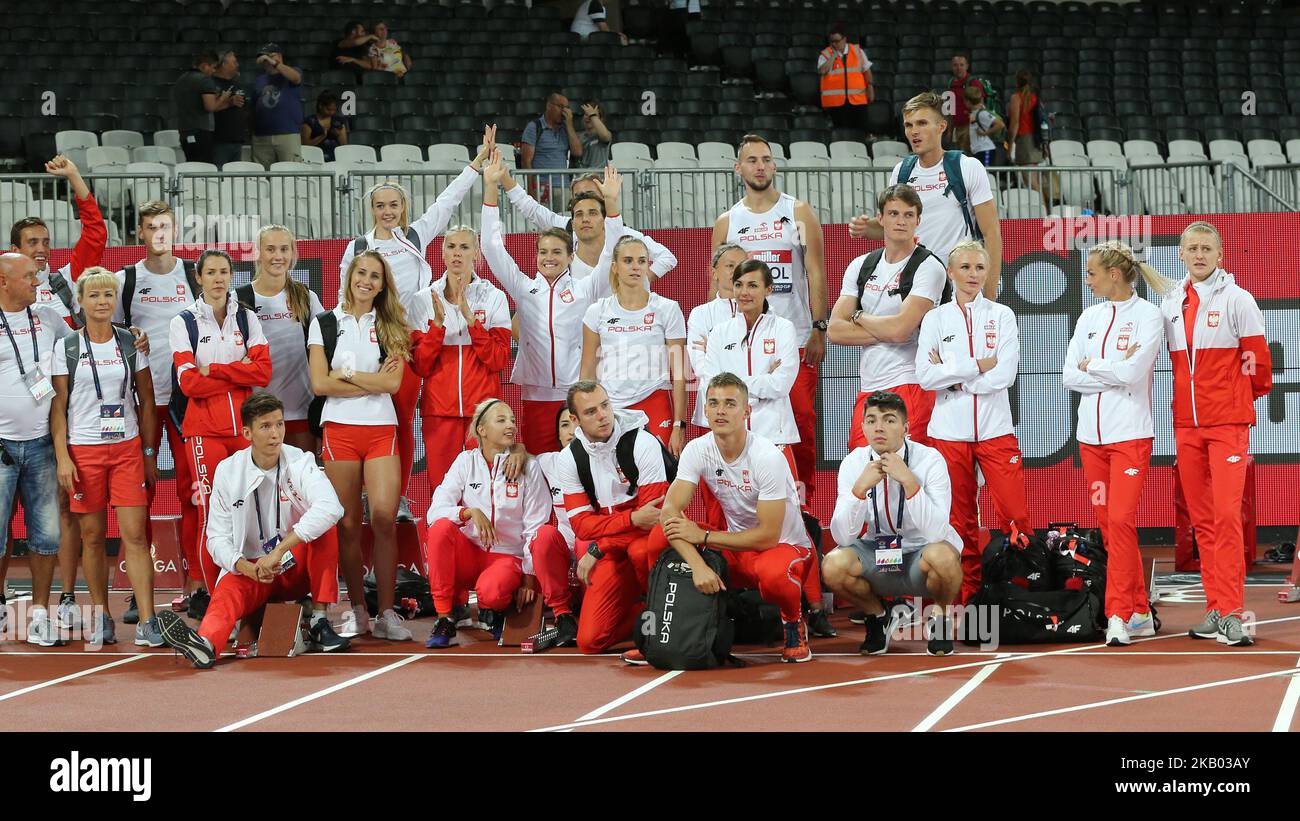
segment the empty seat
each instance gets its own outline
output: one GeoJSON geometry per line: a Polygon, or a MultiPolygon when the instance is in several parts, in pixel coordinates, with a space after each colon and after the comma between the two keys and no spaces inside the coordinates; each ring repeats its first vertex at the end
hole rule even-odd
{"type": "Polygon", "coordinates": [[[1229,139],[1215,139],[1210,141],[1209,146],[1209,158],[1216,160],[1220,160],[1227,156],[1234,155],[1246,155],[1246,148],[1238,141],[1229,139]]]}
{"type": "Polygon", "coordinates": [[[81,237],[81,223],[76,218],[71,204],[64,200],[43,200],[35,201],[29,204],[30,214],[39,217],[46,222],[50,235],[51,247],[64,248],[73,247],[81,237]]]}
{"type": "Polygon", "coordinates": [[[1094,162],[1102,157],[1123,157],[1124,155],[1122,146],[1116,142],[1108,140],[1091,140],[1087,143],[1086,150],[1087,156],[1094,162]]]}
{"type": "Polygon", "coordinates": [[[658,161],[671,160],[687,160],[691,163],[698,163],[694,145],[684,142],[660,142],[656,147],[656,156],[658,161]]]}
{"type": "Polygon", "coordinates": [[[91,170],[107,165],[125,166],[131,161],[129,149],[118,146],[93,146],[86,149],[87,161],[91,170]]]}
{"type": "Polygon", "coordinates": [[[376,163],[378,158],[374,147],[367,145],[358,145],[351,144],[336,146],[335,151],[335,158],[337,162],[346,163],[376,163]]]}
{"type": "Polygon", "coordinates": [[[120,146],[129,150],[144,146],[144,138],[142,132],[119,129],[104,131],[101,136],[101,146],[120,146]]]}
{"type": "Polygon", "coordinates": [[[424,161],[423,153],[419,146],[399,143],[382,146],[380,150],[380,160],[386,164],[391,162],[410,161],[420,163],[424,161]]]}
{"type": "Polygon", "coordinates": [[[1011,189],[1001,193],[1000,214],[1006,219],[1041,219],[1047,215],[1041,194],[1037,191],[1030,189],[1011,189]]]}
{"type": "MultiPolygon", "coordinates": [[[[438,160],[448,164],[453,163],[461,165],[468,164],[471,158],[467,147],[459,144],[441,143],[428,146],[427,157],[430,162],[438,160]]],[[[508,155],[513,159],[513,152],[503,152],[503,156],[508,155]]]]}
{"type": "Polygon", "coordinates": [[[155,146],[167,146],[178,150],[178,154],[181,150],[181,145],[179,131],[174,129],[155,131],[152,135],[152,141],[155,146]]]}
{"type": "Polygon", "coordinates": [[[300,150],[300,154],[304,163],[323,164],[325,160],[323,149],[318,146],[313,146],[303,145],[300,150]]]}
{"type": "Polygon", "coordinates": [[[158,163],[168,166],[175,166],[178,161],[177,152],[170,146],[143,146],[132,149],[131,154],[131,159],[133,163],[147,162],[158,163]]]}
{"type": "Polygon", "coordinates": [[[126,172],[137,177],[130,181],[133,202],[138,204],[152,200],[161,200],[166,198],[165,190],[170,173],[168,166],[157,162],[131,162],[126,167],[126,172]]]}
{"type": "MultiPolygon", "coordinates": [[[[736,162],[736,153],[733,145],[722,142],[705,141],[696,145],[696,155],[702,166],[711,167],[731,167],[736,162]]],[[[1297,144],[1297,151],[1300,151],[1300,140],[1294,140],[1297,144]]]]}
{"type": "Polygon", "coordinates": [[[826,145],[820,142],[800,141],[790,143],[790,154],[791,160],[797,163],[807,160],[812,160],[818,162],[828,162],[830,158],[826,145]]]}
{"type": "Polygon", "coordinates": [[[878,159],[885,157],[904,157],[911,153],[910,149],[907,144],[899,141],[889,140],[878,140],[871,145],[872,157],[878,159]]]}
{"type": "Polygon", "coordinates": [[[1163,160],[1158,147],[1155,142],[1148,140],[1135,139],[1125,141],[1123,145],[1124,156],[1131,162],[1137,162],[1139,158],[1154,158],[1159,161],[1163,160]]]}
{"type": "Polygon", "coordinates": [[[1181,139],[1171,139],[1168,145],[1169,157],[1170,162],[1177,160],[1203,160],[1208,159],[1201,143],[1195,140],[1181,139]]]}
{"type": "Polygon", "coordinates": [[[829,155],[831,160],[844,159],[851,159],[862,160],[864,165],[869,164],[870,154],[868,147],[863,142],[838,140],[831,143],[829,147],[829,155]]]}
{"type": "Polygon", "coordinates": [[[1067,158],[1077,158],[1087,160],[1088,154],[1083,143],[1074,140],[1063,139],[1052,141],[1050,145],[1053,160],[1056,164],[1067,165],[1076,165],[1076,162],[1062,162],[1067,158]]]}
{"type": "Polygon", "coordinates": [[[641,167],[649,167],[654,163],[648,146],[642,143],[630,142],[617,142],[612,145],[611,156],[614,163],[619,166],[633,167],[635,163],[641,167]]]}
{"type": "Polygon", "coordinates": [[[68,130],[55,133],[55,139],[56,147],[59,153],[65,154],[71,149],[86,149],[100,145],[99,139],[93,132],[80,130],[68,130]]]}

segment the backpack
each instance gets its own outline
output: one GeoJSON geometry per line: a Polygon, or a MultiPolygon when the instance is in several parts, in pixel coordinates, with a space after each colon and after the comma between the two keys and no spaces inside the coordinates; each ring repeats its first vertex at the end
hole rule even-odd
{"type": "Polygon", "coordinates": [[[728,591],[728,614],[733,622],[733,639],[735,644],[756,645],[773,645],[783,640],[784,632],[779,607],[764,601],[757,589],[728,591]]]}
{"type": "MultiPolygon", "coordinates": [[[[729,597],[722,591],[712,595],[701,593],[694,585],[691,568],[672,547],[662,552],[650,572],[646,595],[646,609],[640,614],[635,640],[650,665],[663,670],[696,670],[711,669],[729,663],[738,663],[731,654],[734,637],[734,626],[728,614],[729,597]]],[[[728,564],[718,551],[704,548],[699,554],[726,585],[728,564]]]]}
{"type": "MultiPolygon", "coordinates": [[[[635,443],[638,435],[644,428],[636,428],[623,433],[616,445],[616,460],[619,468],[629,483],[628,499],[634,498],[638,488],[639,470],[635,458],[635,443]]],[[[569,447],[581,482],[593,509],[598,510],[602,507],[598,500],[591,471],[589,456],[579,440],[575,437],[571,442],[569,447]]],[[[659,445],[664,462],[665,472],[669,484],[675,480],[678,464],[676,459],[657,437],[653,437],[659,445]]]]}
{"type": "Polygon", "coordinates": [[[1013,531],[1013,535],[991,539],[984,551],[982,559],[982,584],[986,586],[1007,583],[1035,592],[1056,590],[1055,567],[1045,542],[1039,537],[1013,531]]]}
{"type": "MultiPolygon", "coordinates": [[[[1006,645],[1033,643],[1086,642],[1097,639],[1104,609],[1095,594],[1086,590],[1029,590],[1008,581],[984,585],[970,603],[980,607],[996,608],[998,622],[993,635],[999,644],[1006,645]]],[[[980,637],[969,632],[961,640],[968,645],[980,644],[980,637]]]]}
{"type": "Polygon", "coordinates": [[[1107,555],[1103,547],[1099,531],[1091,531],[1081,534],[1070,528],[1064,536],[1049,542],[1049,551],[1051,555],[1056,586],[1061,589],[1074,590],[1083,589],[1093,593],[1104,604],[1106,595],[1107,555]]]}
{"type": "MultiPolygon", "coordinates": [[[[124,279],[120,301],[123,312],[124,324],[128,327],[132,326],[131,308],[136,287],[137,269],[135,264],[124,267],[124,279]]],[[[190,260],[181,260],[187,282],[193,294],[197,295],[201,294],[201,289],[198,285],[195,262],[190,260]]]]}
{"type": "Polygon", "coordinates": [[[1002,116],[1002,109],[999,95],[996,89],[990,82],[983,78],[975,77],[974,79],[979,83],[984,95],[984,104],[986,109],[992,113],[1000,117],[1002,116]]]}
{"type": "MultiPolygon", "coordinates": [[[[188,397],[183,393],[178,379],[176,367],[173,365],[171,373],[172,389],[169,404],[169,415],[178,430],[183,430],[183,422],[188,406],[188,397]]],[[[187,308],[179,314],[186,328],[191,354],[196,351],[199,338],[197,318],[191,309],[187,308]]],[[[235,308],[237,326],[245,341],[246,346],[249,338],[249,325],[248,316],[252,310],[236,301],[235,308]]]]}
{"type": "MultiPolygon", "coordinates": [[[[932,257],[942,263],[937,256],[919,243],[900,274],[899,285],[895,291],[891,291],[890,295],[897,293],[903,301],[907,298],[913,285],[915,275],[921,264],[928,258],[932,257]]],[[[861,306],[866,283],[872,278],[884,255],[884,248],[869,253],[859,267],[856,278],[858,291],[859,307],[861,306]]],[[[945,277],[940,304],[951,301],[953,297],[953,287],[951,278],[945,277]]]]}
{"type": "MultiPolygon", "coordinates": [[[[137,352],[135,346],[135,337],[130,331],[124,328],[114,326],[114,331],[117,343],[126,359],[130,378],[129,392],[135,393],[136,385],[135,376],[136,372],[137,352]]],[[[71,398],[74,388],[76,371],[81,352],[81,334],[75,333],[64,337],[63,344],[65,349],[67,373],[67,395],[71,398]]]]}
{"type": "MultiPolygon", "coordinates": [[[[320,327],[327,370],[332,366],[332,360],[337,347],[338,331],[338,316],[331,310],[319,314],[315,317],[320,327]]],[[[319,439],[324,434],[321,419],[326,398],[325,396],[314,396],[309,405],[308,414],[309,428],[314,436],[319,439]]],[[[379,344],[379,354],[381,363],[387,358],[385,349],[381,340],[379,344]]]]}
{"type": "MultiPolygon", "coordinates": [[[[1042,103],[1041,97],[1036,97],[1036,101],[1030,112],[1030,119],[1033,124],[1033,140],[1036,147],[1041,149],[1047,145],[1050,140],[1050,122],[1048,114],[1042,103]]],[[[1022,94],[1022,105],[1032,91],[1028,90],[1022,94]]]]}
{"type": "MultiPolygon", "coordinates": [[[[251,283],[239,287],[235,290],[237,301],[256,313],[257,307],[257,296],[251,283]]],[[[309,333],[310,321],[310,317],[306,317],[306,321],[300,321],[303,327],[304,345],[309,333]]]]}
{"type": "MultiPolygon", "coordinates": [[[[436,608],[433,602],[429,580],[423,576],[399,565],[397,569],[395,584],[395,611],[404,618],[408,620],[436,615],[436,608]]],[[[372,572],[363,577],[363,589],[365,606],[372,617],[379,615],[376,578],[372,572]]]]}
{"type": "MultiPolygon", "coordinates": [[[[953,195],[960,207],[968,231],[974,239],[982,241],[983,236],[969,204],[961,167],[962,152],[957,150],[946,150],[943,156],[943,171],[948,183],[944,196],[953,195]]],[[[919,160],[917,154],[910,154],[901,160],[897,178],[900,183],[906,183],[910,178],[919,160]]]]}
{"type": "MultiPolygon", "coordinates": [[[[352,245],[352,249],[354,257],[368,249],[368,241],[365,236],[360,236],[355,239],[352,245]]],[[[406,238],[417,248],[422,248],[421,240],[420,236],[414,227],[408,226],[405,233],[406,238]]]]}
{"type": "Polygon", "coordinates": [[[62,302],[68,312],[72,322],[73,330],[79,329],[82,323],[78,319],[78,313],[73,307],[73,297],[70,285],[62,273],[55,271],[50,274],[48,281],[49,290],[62,302]]]}

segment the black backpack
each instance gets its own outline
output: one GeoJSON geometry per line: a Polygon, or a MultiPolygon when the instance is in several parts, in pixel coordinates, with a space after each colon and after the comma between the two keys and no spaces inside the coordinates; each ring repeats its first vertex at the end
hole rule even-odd
{"type": "Polygon", "coordinates": [[[1070,529],[1052,545],[1050,552],[1053,565],[1053,575],[1058,589],[1073,590],[1086,590],[1092,593],[1104,604],[1106,595],[1107,555],[1102,544],[1101,532],[1096,530],[1081,533],[1070,529]]]}
{"type": "Polygon", "coordinates": [[[1055,566],[1046,544],[1041,538],[1021,533],[1015,542],[1008,536],[991,539],[984,551],[982,561],[982,584],[986,586],[1004,583],[1014,584],[1030,591],[1048,591],[1060,589],[1055,577],[1055,566]]]}
{"type": "MultiPolygon", "coordinates": [[[[365,236],[355,238],[352,245],[353,255],[356,256],[368,249],[368,241],[365,236]]],[[[405,233],[406,238],[418,249],[423,247],[421,244],[421,238],[414,227],[408,226],[405,233]]]]}
{"type": "MultiPolygon", "coordinates": [[[[395,611],[405,619],[422,618],[437,615],[431,594],[430,583],[428,579],[417,573],[399,565],[395,581],[395,611]]],[[[363,583],[365,604],[370,615],[374,617],[379,615],[376,579],[373,572],[364,576],[363,583]]]]}
{"type": "MultiPolygon", "coordinates": [[[[327,370],[332,366],[332,360],[337,347],[338,331],[338,316],[331,310],[318,314],[316,318],[321,330],[322,344],[325,356],[327,370]]],[[[308,417],[310,431],[318,439],[322,437],[323,431],[321,419],[326,398],[322,396],[315,396],[309,404],[308,417]]],[[[387,357],[385,347],[380,341],[379,346],[379,352],[381,364],[387,357]]]]}
{"type": "Polygon", "coordinates": [[[71,288],[66,277],[58,271],[52,271],[48,279],[48,286],[52,294],[56,296],[65,307],[72,321],[72,326],[75,330],[80,328],[82,324],[79,318],[79,312],[73,309],[73,297],[71,288]]]}
{"type": "MultiPolygon", "coordinates": [[[[928,258],[933,258],[942,264],[942,260],[919,243],[901,272],[898,288],[890,292],[890,296],[898,293],[903,301],[908,297],[912,288],[915,275],[921,264],[928,258]]],[[[858,269],[856,280],[860,308],[866,284],[872,278],[884,255],[884,249],[880,248],[868,254],[858,269]]],[[[951,301],[953,297],[952,279],[945,278],[940,304],[951,301]]]]}
{"type": "MultiPolygon", "coordinates": [[[[124,324],[128,327],[132,326],[131,308],[136,287],[137,268],[135,264],[124,267],[124,279],[120,301],[123,312],[124,324]]],[[[201,294],[196,275],[196,265],[194,261],[188,260],[182,260],[183,267],[187,282],[193,294],[197,296],[201,294]]]]}
{"type": "MultiPolygon", "coordinates": [[[[251,283],[238,287],[235,292],[237,300],[255,313],[258,309],[257,302],[257,295],[251,283]]],[[[303,327],[304,345],[309,334],[310,321],[311,317],[309,316],[303,320],[299,320],[303,327]]]]}
{"type": "Polygon", "coordinates": [[[733,643],[748,645],[772,645],[783,640],[784,630],[779,607],[764,601],[756,588],[742,590],[728,591],[728,613],[733,622],[733,643]]]}
{"type": "MultiPolygon", "coordinates": [[[[136,365],[138,353],[134,345],[135,337],[128,329],[114,326],[114,332],[118,346],[126,360],[130,381],[127,390],[134,395],[136,388],[136,365]]],[[[81,333],[75,333],[64,337],[65,361],[67,372],[67,396],[72,397],[75,383],[75,376],[81,355],[81,333]]]]}
{"type": "MultiPolygon", "coordinates": [[[[629,483],[628,496],[624,501],[635,498],[638,489],[639,471],[635,458],[635,443],[638,435],[645,428],[636,428],[623,433],[616,445],[616,462],[629,483]]],[[[601,506],[598,500],[591,471],[589,456],[579,440],[575,437],[569,446],[582,485],[594,510],[600,510],[601,506]]],[[[657,437],[654,437],[660,448],[664,463],[666,477],[670,484],[675,480],[678,464],[676,459],[657,437]]]]}
{"type": "MultiPolygon", "coordinates": [[[[716,668],[728,663],[738,663],[731,654],[734,637],[734,626],[728,614],[729,597],[722,592],[711,595],[703,594],[695,587],[691,568],[672,547],[663,551],[650,572],[646,596],[646,609],[639,617],[635,640],[650,665],[662,670],[699,670],[716,668]]],[[[727,561],[717,550],[703,549],[700,553],[705,563],[727,584],[727,561]]]]}
{"type": "MultiPolygon", "coordinates": [[[[1097,639],[1103,611],[1101,603],[1094,594],[1086,590],[1028,590],[1009,581],[983,585],[970,604],[993,609],[998,620],[993,636],[1000,645],[1036,643],[1086,642],[1097,639]]],[[[968,629],[962,640],[967,645],[980,644],[980,637],[968,629]]]]}
{"type": "MultiPolygon", "coordinates": [[[[172,389],[169,404],[169,415],[178,430],[183,430],[183,422],[188,406],[188,398],[181,389],[174,364],[171,371],[172,389]]],[[[186,328],[191,354],[196,351],[199,338],[197,318],[193,311],[187,308],[179,314],[186,328]]],[[[249,336],[249,316],[252,312],[251,308],[236,301],[234,307],[237,326],[244,339],[247,347],[249,336]]]]}

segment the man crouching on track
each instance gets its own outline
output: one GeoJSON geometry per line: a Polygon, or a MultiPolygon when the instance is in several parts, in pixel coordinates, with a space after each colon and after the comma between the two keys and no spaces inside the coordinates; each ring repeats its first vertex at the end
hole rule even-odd
{"type": "Polygon", "coordinates": [[[907,409],[899,394],[877,390],[866,398],[861,422],[868,446],[854,449],[840,464],[836,504],[830,530],[838,547],[824,558],[822,567],[825,585],[862,608],[866,614],[866,638],[859,651],[866,656],[886,653],[891,627],[879,597],[929,597],[941,608],[932,613],[927,624],[928,654],[940,657],[953,653],[953,626],[946,609],[956,598],[962,582],[960,537],[950,525],[951,487],[946,463],[938,450],[907,439],[907,409]]]}
{"type": "Polygon", "coordinates": [[[335,525],[344,512],[331,484],[311,453],[283,444],[285,430],[282,401],[270,393],[254,393],[241,405],[242,434],[252,445],[224,460],[216,468],[209,505],[206,546],[221,571],[206,614],[197,633],[172,611],[158,612],[159,625],[165,643],[184,654],[197,668],[210,668],[225,649],[235,622],[255,613],[269,601],[292,601],[311,595],[313,609],[309,633],[314,650],[345,651],[350,643],[336,634],[326,618],[328,605],[338,600],[338,545],[335,525]]]}

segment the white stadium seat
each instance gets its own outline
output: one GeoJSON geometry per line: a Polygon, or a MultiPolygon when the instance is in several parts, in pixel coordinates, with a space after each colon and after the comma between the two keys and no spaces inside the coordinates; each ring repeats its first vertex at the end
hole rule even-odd
{"type": "Polygon", "coordinates": [[[1182,161],[1209,160],[1200,141],[1190,140],[1171,140],[1168,145],[1170,162],[1182,161]]]}
{"type": "Polygon", "coordinates": [[[178,153],[181,153],[181,145],[179,131],[174,129],[156,131],[152,136],[152,141],[155,146],[167,146],[176,149],[178,153]]]}
{"type": "Polygon", "coordinates": [[[818,161],[829,161],[830,156],[825,144],[819,142],[805,141],[796,141],[790,145],[790,155],[791,161],[797,164],[803,160],[808,159],[818,161]]]}
{"type": "Polygon", "coordinates": [[[169,167],[177,165],[178,160],[177,153],[169,146],[143,146],[132,149],[131,154],[131,162],[149,162],[160,163],[169,167]]]}
{"type": "Polygon", "coordinates": [[[1104,157],[1124,157],[1123,148],[1118,142],[1111,140],[1089,140],[1086,145],[1086,152],[1088,157],[1095,162],[1098,159],[1104,157]]]}
{"type": "MultiPolygon", "coordinates": [[[[472,160],[468,150],[463,144],[431,144],[427,150],[427,157],[428,161],[443,160],[456,163],[462,166],[467,164],[472,160]]],[[[503,152],[503,156],[507,154],[512,152],[503,152]]]]}
{"type": "Polygon", "coordinates": [[[1210,141],[1209,146],[1209,157],[1213,160],[1221,160],[1228,156],[1237,155],[1246,155],[1246,150],[1240,141],[1220,139],[1210,141]]]}
{"type": "Polygon", "coordinates": [[[408,144],[395,143],[382,146],[379,155],[381,162],[385,164],[392,162],[407,160],[423,163],[424,159],[423,153],[419,146],[408,144]]]}
{"type": "Polygon", "coordinates": [[[1289,160],[1293,163],[1300,163],[1300,138],[1287,140],[1286,145],[1286,154],[1289,160]]]}
{"type": "Polygon", "coordinates": [[[93,132],[81,130],[65,130],[57,132],[55,136],[56,150],[61,154],[65,154],[71,149],[86,149],[100,145],[99,139],[93,132]]]}
{"type": "Polygon", "coordinates": [[[1256,157],[1264,157],[1285,156],[1282,146],[1278,141],[1267,139],[1252,139],[1247,142],[1247,154],[1251,158],[1252,162],[1256,162],[1256,157]]]}
{"type": "Polygon", "coordinates": [[[732,167],[736,160],[736,154],[734,146],[720,142],[703,142],[696,145],[696,153],[702,167],[732,167]]]}
{"type": "Polygon", "coordinates": [[[829,147],[829,154],[832,161],[839,159],[850,159],[861,160],[863,165],[869,165],[870,152],[865,143],[854,141],[833,141],[829,147]]]}
{"type": "Polygon", "coordinates": [[[905,156],[911,152],[909,146],[903,142],[890,140],[875,141],[871,146],[871,151],[874,158],[879,159],[883,156],[896,157],[901,157],[905,156]]]}
{"type": "Polygon", "coordinates": [[[121,146],[129,150],[145,145],[144,137],[141,132],[130,130],[111,130],[101,133],[101,145],[108,146],[121,146]]]}
{"type": "Polygon", "coordinates": [[[639,167],[649,167],[654,163],[649,147],[643,143],[633,142],[617,142],[612,144],[611,151],[611,159],[614,165],[621,167],[633,167],[633,163],[638,164],[645,163],[639,167]]]}
{"type": "Polygon", "coordinates": [[[87,161],[92,171],[98,167],[110,165],[125,166],[131,161],[130,153],[127,148],[116,146],[94,146],[86,149],[87,155],[87,161]]]}
{"type": "Polygon", "coordinates": [[[1148,140],[1126,140],[1123,145],[1123,153],[1130,163],[1139,164],[1153,164],[1150,158],[1154,158],[1154,162],[1162,162],[1163,158],[1155,142],[1148,140]]]}
{"type": "Polygon", "coordinates": [[[325,158],[323,149],[318,146],[314,146],[302,145],[300,151],[302,161],[306,163],[319,164],[324,164],[325,158]]]}
{"type": "Polygon", "coordinates": [[[378,159],[375,149],[371,146],[350,144],[337,146],[335,150],[335,157],[337,162],[354,163],[376,163],[378,159]]]}
{"type": "Polygon", "coordinates": [[[1050,148],[1053,162],[1057,165],[1066,166],[1076,166],[1080,163],[1074,161],[1076,157],[1086,159],[1088,155],[1082,142],[1071,140],[1055,140],[1050,143],[1050,148]]]}
{"type": "Polygon", "coordinates": [[[1013,219],[1039,219],[1046,216],[1047,212],[1043,204],[1042,196],[1038,192],[1031,189],[1011,189],[1001,193],[1001,201],[999,205],[999,211],[1004,218],[1013,219]]]}

